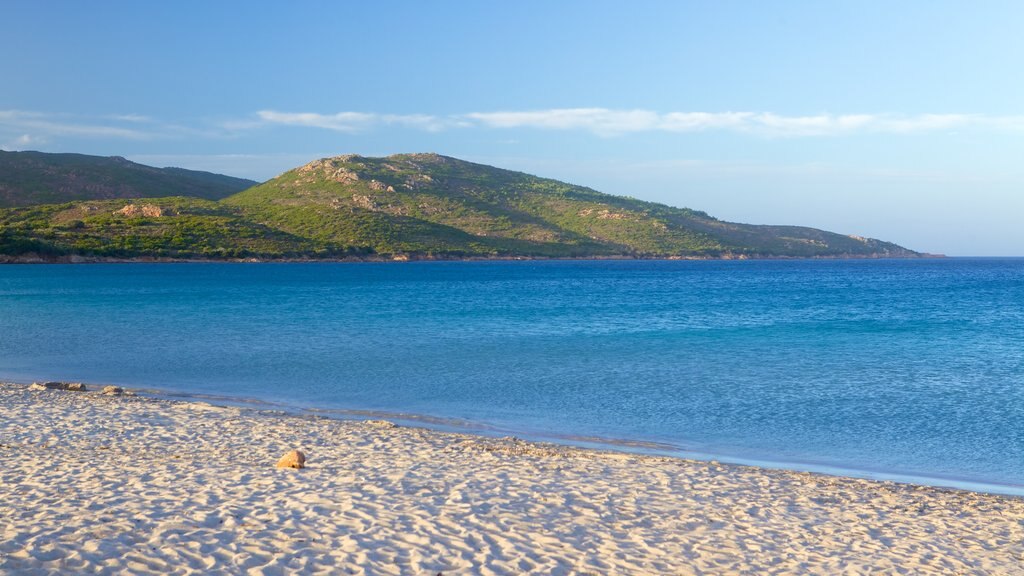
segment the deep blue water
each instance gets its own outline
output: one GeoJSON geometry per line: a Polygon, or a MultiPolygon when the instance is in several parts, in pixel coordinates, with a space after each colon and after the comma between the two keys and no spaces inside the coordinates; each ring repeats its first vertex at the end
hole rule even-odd
{"type": "Polygon", "coordinates": [[[10,380],[63,379],[265,399],[293,406],[402,412],[463,420],[529,436],[588,436],[665,443],[668,450],[774,462],[798,469],[827,466],[1024,486],[1024,259],[947,259],[941,260],[765,261],[588,261],[365,264],[176,264],[0,266],[0,377],[10,380]]]}

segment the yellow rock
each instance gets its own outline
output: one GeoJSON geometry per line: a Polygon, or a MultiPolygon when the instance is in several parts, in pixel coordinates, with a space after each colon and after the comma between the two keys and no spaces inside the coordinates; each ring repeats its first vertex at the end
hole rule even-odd
{"type": "Polygon", "coordinates": [[[291,468],[300,469],[305,467],[305,461],[306,459],[304,453],[298,450],[292,450],[287,453],[277,462],[276,467],[279,468],[291,468]]]}

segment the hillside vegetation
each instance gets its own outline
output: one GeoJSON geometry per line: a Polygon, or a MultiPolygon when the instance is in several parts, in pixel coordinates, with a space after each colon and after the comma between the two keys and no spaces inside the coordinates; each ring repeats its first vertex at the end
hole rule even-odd
{"type": "Polygon", "coordinates": [[[76,154],[60,154],[36,152],[0,152],[0,208],[88,200],[174,196],[189,196],[213,200],[218,200],[250,187],[257,182],[213,173],[174,168],[157,168],[132,162],[120,157],[105,157],[76,154]]]}
{"type": "Polygon", "coordinates": [[[174,197],[77,202],[0,210],[0,253],[10,257],[34,252],[50,259],[71,255],[101,257],[312,259],[327,258],[606,257],[910,257],[918,254],[891,243],[794,226],[762,226],[722,222],[702,212],[600,193],[592,189],[434,154],[401,154],[379,159],[352,155],[317,160],[217,202],[185,197],[181,190],[174,197]]]}

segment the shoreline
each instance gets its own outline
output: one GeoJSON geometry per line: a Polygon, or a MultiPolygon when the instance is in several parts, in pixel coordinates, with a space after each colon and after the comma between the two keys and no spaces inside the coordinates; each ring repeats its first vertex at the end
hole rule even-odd
{"type": "Polygon", "coordinates": [[[728,254],[717,256],[683,255],[678,256],[668,255],[647,256],[621,255],[578,257],[553,257],[531,256],[454,257],[408,254],[372,257],[314,258],[184,258],[139,256],[126,258],[87,256],[75,254],[55,256],[46,256],[33,253],[18,255],[0,255],[0,265],[59,264],[208,263],[393,263],[418,262],[503,262],[526,261],[777,261],[826,260],[899,260],[944,259],[950,258],[943,254],[920,253],[915,255],[888,255],[882,254],[864,255],[848,254],[805,256],[794,256],[751,254],[728,254]]]}
{"type": "MultiPolygon", "coordinates": [[[[535,431],[454,417],[390,410],[309,407],[253,397],[120,385],[126,390],[143,398],[176,402],[207,404],[220,407],[273,412],[301,418],[314,417],[343,421],[362,421],[389,420],[405,428],[413,428],[431,432],[458,434],[481,438],[509,437],[532,443],[557,445],[565,448],[674,459],[683,461],[708,462],[795,473],[804,473],[839,478],[886,482],[918,487],[957,490],[981,494],[1024,498],[1024,484],[1012,484],[967,477],[929,475],[903,471],[862,468],[805,460],[775,460],[761,456],[736,452],[692,449],[666,441],[535,431]]],[[[32,382],[0,379],[0,383],[28,387],[32,382]]],[[[104,384],[84,381],[91,391],[102,388],[104,384]]]]}
{"type": "Polygon", "coordinates": [[[690,449],[665,441],[643,439],[577,435],[566,433],[540,432],[476,421],[426,414],[387,410],[332,408],[312,408],[250,397],[176,391],[157,388],[129,388],[147,397],[186,402],[204,402],[219,406],[272,410],[297,416],[321,416],[332,419],[361,421],[387,419],[405,427],[418,428],[430,431],[492,438],[509,436],[535,443],[552,444],[574,449],[603,451],[643,456],[662,457],[688,461],[713,462],[770,470],[815,474],[832,477],[858,479],[1015,497],[1024,497],[1024,484],[1019,485],[952,476],[931,476],[900,471],[857,468],[805,460],[786,461],[725,451],[705,451],[690,449]]]}
{"type": "Polygon", "coordinates": [[[0,572],[67,573],[308,573],[346,570],[354,574],[461,574],[842,573],[1019,573],[1024,549],[1024,499],[1004,496],[718,463],[594,450],[404,427],[380,420],[355,421],[139,396],[104,396],[96,392],[32,391],[19,383],[0,383],[0,516],[8,521],[0,541],[0,572]],[[276,470],[274,463],[287,449],[304,450],[309,467],[303,470],[276,470]]]}

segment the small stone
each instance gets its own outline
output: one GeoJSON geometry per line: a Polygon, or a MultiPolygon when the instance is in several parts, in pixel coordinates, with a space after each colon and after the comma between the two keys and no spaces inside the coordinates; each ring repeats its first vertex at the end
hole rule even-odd
{"type": "Polygon", "coordinates": [[[124,394],[124,389],[120,387],[116,386],[108,385],[103,388],[101,392],[102,395],[115,396],[119,396],[124,394]]]}
{"type": "Polygon", "coordinates": [[[48,389],[42,384],[37,382],[32,384],[27,388],[31,391],[43,391],[48,389]]]}
{"type": "Polygon", "coordinates": [[[83,392],[87,391],[86,386],[82,383],[66,383],[66,386],[62,388],[63,390],[70,391],[83,392]]]}
{"type": "Polygon", "coordinates": [[[304,468],[306,459],[304,453],[298,450],[292,450],[287,453],[277,462],[276,467],[279,468],[291,468],[300,469],[304,468]]]}

